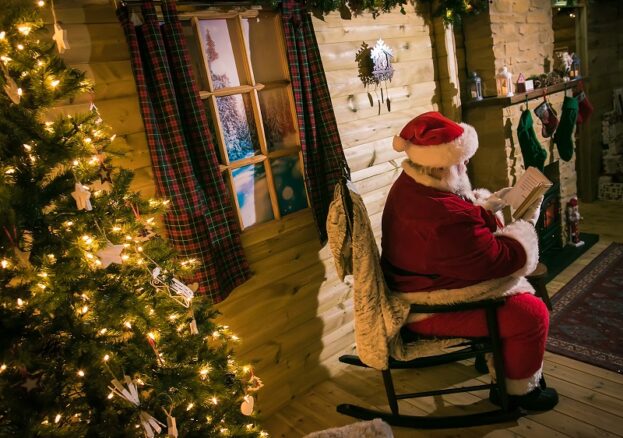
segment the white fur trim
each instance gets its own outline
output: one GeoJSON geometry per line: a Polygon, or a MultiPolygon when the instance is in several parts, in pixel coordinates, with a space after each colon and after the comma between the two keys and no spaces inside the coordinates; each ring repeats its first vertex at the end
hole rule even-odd
{"type": "Polygon", "coordinates": [[[464,162],[473,156],[478,148],[478,135],[473,127],[464,123],[459,124],[465,130],[459,137],[450,142],[437,145],[416,145],[398,136],[396,136],[406,143],[403,143],[394,138],[394,149],[398,151],[405,150],[411,161],[418,164],[426,167],[439,168],[447,167],[464,162]]]}
{"type": "Polygon", "coordinates": [[[506,378],[506,383],[507,391],[509,395],[524,395],[539,387],[542,374],[542,365],[541,368],[533,375],[527,378],[521,379],[512,379],[506,378]]]}
{"type": "Polygon", "coordinates": [[[526,254],[526,264],[513,274],[514,277],[521,277],[530,274],[535,270],[539,260],[538,237],[534,226],[528,222],[523,220],[519,220],[511,223],[502,229],[498,230],[495,235],[509,237],[519,242],[522,246],[526,254]]]}
{"type": "Polygon", "coordinates": [[[534,294],[534,289],[525,278],[521,277],[508,276],[504,277],[488,280],[469,286],[463,288],[447,289],[442,289],[431,291],[401,292],[393,292],[399,297],[410,304],[421,304],[426,305],[462,303],[509,296],[521,293],[529,293],[534,294]]]}
{"type": "MultiPolygon", "coordinates": [[[[478,189],[473,189],[472,194],[475,204],[479,201],[484,201],[489,198],[492,194],[488,189],[484,188],[476,188],[478,189]]],[[[479,205],[481,204],[476,204],[479,205]]]]}
{"type": "Polygon", "coordinates": [[[397,135],[395,136],[394,136],[392,144],[395,151],[399,152],[403,152],[407,146],[411,144],[410,142],[397,135]]]}

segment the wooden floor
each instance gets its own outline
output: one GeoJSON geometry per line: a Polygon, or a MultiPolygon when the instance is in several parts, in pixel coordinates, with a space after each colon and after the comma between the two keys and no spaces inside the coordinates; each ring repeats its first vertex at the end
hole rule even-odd
{"type": "MultiPolygon", "coordinates": [[[[393,428],[395,437],[579,437],[600,437],[623,436],[623,375],[554,354],[546,352],[544,370],[548,384],[559,391],[560,401],[554,410],[522,418],[515,422],[474,428],[438,430],[433,431],[393,428]]],[[[350,424],[356,420],[337,413],[334,407],[340,403],[350,403],[371,407],[387,409],[383,386],[379,372],[360,368],[344,366],[335,378],[318,385],[306,394],[294,400],[277,414],[263,421],[264,428],[274,437],[297,438],[314,431],[350,424]]],[[[600,241],[579,259],[548,284],[549,294],[553,295],[612,241],[623,242],[623,202],[602,202],[581,205],[581,231],[600,234],[600,241]]],[[[399,370],[395,372],[395,383],[401,390],[416,391],[432,387],[448,386],[486,380],[486,376],[479,376],[469,361],[421,370],[399,370]]],[[[485,390],[433,399],[425,399],[401,402],[401,412],[409,414],[442,413],[491,408],[485,390]]]]}

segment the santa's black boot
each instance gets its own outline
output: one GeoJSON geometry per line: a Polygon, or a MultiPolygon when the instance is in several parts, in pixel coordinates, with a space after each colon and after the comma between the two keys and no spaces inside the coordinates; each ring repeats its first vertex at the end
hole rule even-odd
{"type": "MultiPolygon", "coordinates": [[[[527,394],[519,396],[517,395],[509,395],[509,400],[511,409],[519,407],[529,411],[545,411],[553,409],[557,404],[559,400],[558,395],[556,390],[552,388],[545,388],[537,387],[527,394]]],[[[501,401],[497,388],[491,388],[489,398],[492,403],[498,406],[501,406],[501,401]]]]}

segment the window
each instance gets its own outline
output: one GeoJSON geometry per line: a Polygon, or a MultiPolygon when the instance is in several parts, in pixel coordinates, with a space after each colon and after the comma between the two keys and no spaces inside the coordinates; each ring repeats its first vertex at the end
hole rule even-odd
{"type": "Polygon", "coordinates": [[[280,20],[276,13],[253,10],[249,11],[203,15],[195,13],[190,22],[184,23],[196,77],[201,89],[201,97],[211,123],[210,129],[217,144],[221,171],[233,195],[242,228],[280,218],[307,207],[308,203],[303,176],[301,148],[280,20]]]}

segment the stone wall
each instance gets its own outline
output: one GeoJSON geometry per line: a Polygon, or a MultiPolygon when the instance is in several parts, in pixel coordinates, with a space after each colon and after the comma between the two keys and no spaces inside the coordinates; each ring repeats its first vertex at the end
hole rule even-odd
{"type": "Polygon", "coordinates": [[[553,55],[554,35],[552,27],[552,12],[550,0],[495,0],[490,6],[489,14],[484,13],[474,17],[468,17],[464,23],[463,36],[467,60],[464,64],[469,72],[477,71],[483,81],[483,95],[488,96],[496,96],[495,73],[505,65],[513,74],[514,81],[521,72],[527,77],[534,74],[540,74],[550,69],[553,55]]]}
{"type": "MultiPolygon", "coordinates": [[[[476,71],[482,77],[485,96],[493,97],[496,93],[495,73],[505,65],[513,74],[513,83],[521,72],[526,77],[547,72],[551,69],[553,61],[554,35],[552,24],[552,10],[550,0],[497,0],[491,4],[489,13],[466,19],[462,34],[466,59],[464,64],[469,71],[476,71]]],[[[514,184],[525,169],[517,134],[517,127],[522,112],[526,106],[525,102],[507,106],[498,100],[498,104],[468,105],[464,108],[463,115],[466,122],[474,126],[479,134],[480,148],[470,163],[470,171],[474,186],[494,190],[514,184]]],[[[575,155],[569,162],[559,161],[562,206],[577,193],[575,155]]],[[[543,138],[539,121],[533,113],[534,126],[542,146],[547,152],[546,165],[559,160],[558,152],[551,138],[543,138]]],[[[556,111],[560,114],[564,93],[560,92],[547,96],[556,111]]],[[[533,110],[541,101],[540,97],[528,102],[529,109],[533,110]]]]}

